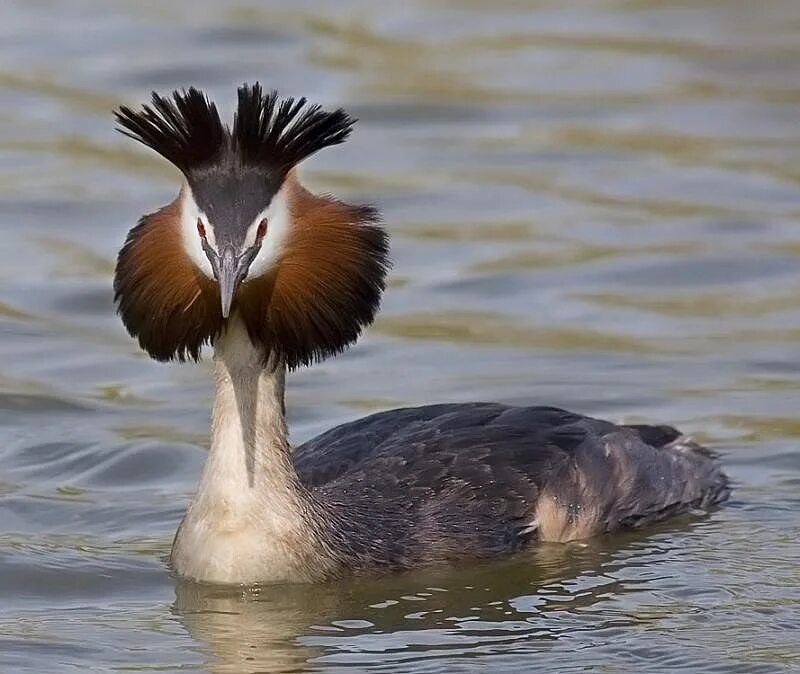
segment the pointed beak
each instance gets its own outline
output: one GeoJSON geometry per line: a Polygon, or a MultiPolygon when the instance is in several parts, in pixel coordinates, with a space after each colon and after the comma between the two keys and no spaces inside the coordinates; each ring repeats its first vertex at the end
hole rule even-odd
{"type": "Polygon", "coordinates": [[[219,282],[222,314],[224,318],[228,318],[234,295],[246,272],[246,267],[241,264],[241,259],[237,257],[231,247],[224,248],[220,257],[219,272],[219,282]]]}
{"type": "Polygon", "coordinates": [[[260,248],[260,243],[245,250],[241,254],[237,254],[236,249],[230,245],[224,246],[219,256],[203,239],[203,247],[210,262],[215,276],[219,284],[222,316],[226,319],[229,317],[234,297],[240,284],[247,275],[251,263],[260,248]]]}

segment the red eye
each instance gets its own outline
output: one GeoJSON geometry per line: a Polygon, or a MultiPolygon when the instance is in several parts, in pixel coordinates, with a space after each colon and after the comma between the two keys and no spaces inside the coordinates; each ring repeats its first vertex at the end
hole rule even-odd
{"type": "Polygon", "coordinates": [[[205,228],[203,224],[199,218],[197,221],[197,230],[200,237],[204,239],[206,238],[206,233],[205,228]]]}
{"type": "Polygon", "coordinates": [[[257,230],[257,239],[261,239],[266,233],[268,225],[267,219],[262,219],[259,224],[257,230]]]}

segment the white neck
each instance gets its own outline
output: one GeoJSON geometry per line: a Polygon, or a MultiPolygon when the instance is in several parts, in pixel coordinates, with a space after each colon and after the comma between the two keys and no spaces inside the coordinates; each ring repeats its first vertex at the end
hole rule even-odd
{"type": "Polygon", "coordinates": [[[313,531],[308,517],[310,501],[308,493],[301,485],[293,467],[284,412],[285,366],[281,363],[264,363],[264,353],[253,345],[240,318],[233,316],[215,344],[215,397],[212,418],[211,448],[197,490],[175,539],[171,561],[179,574],[208,582],[243,583],[308,579],[309,562],[316,554],[313,531]]]}
{"type": "Polygon", "coordinates": [[[263,354],[253,346],[241,321],[234,316],[223,335],[215,342],[215,396],[213,409],[210,453],[202,475],[198,494],[208,492],[228,504],[227,509],[233,514],[259,504],[265,489],[284,494],[294,489],[296,481],[290,459],[288,436],[284,413],[285,366],[271,362],[265,367],[263,354]]]}

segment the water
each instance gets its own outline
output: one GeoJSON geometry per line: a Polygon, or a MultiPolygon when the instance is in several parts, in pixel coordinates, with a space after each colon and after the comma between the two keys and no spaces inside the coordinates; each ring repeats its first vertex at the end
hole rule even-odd
{"type": "Polygon", "coordinates": [[[6,0],[0,6],[0,672],[118,671],[317,672],[781,672],[800,671],[800,424],[797,413],[800,396],[800,6],[793,0],[457,2],[447,0],[254,3],[6,0]],[[290,379],[288,402],[295,441],[368,412],[403,404],[472,399],[548,403],[624,421],[658,420],[679,425],[720,450],[737,489],[730,504],[706,517],[688,517],[651,530],[565,546],[544,546],[515,558],[452,570],[430,570],[357,583],[230,592],[183,584],[171,577],[163,560],[204,458],[210,399],[209,366],[162,366],[143,357],[114,316],[109,286],[115,252],[135,219],[174,197],[177,175],[162,162],[113,132],[109,110],[120,102],[140,103],[152,89],[201,84],[230,111],[235,84],[256,79],[285,91],[348,107],[361,121],[350,143],[314,158],[304,174],[314,188],[381,205],[393,237],[395,266],[381,318],[356,349],[290,379]]]}

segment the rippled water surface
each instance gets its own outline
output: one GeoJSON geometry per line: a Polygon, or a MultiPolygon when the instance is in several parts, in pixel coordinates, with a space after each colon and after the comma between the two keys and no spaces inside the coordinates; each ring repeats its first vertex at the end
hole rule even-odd
{"type": "Polygon", "coordinates": [[[800,6],[796,0],[577,1],[252,2],[60,2],[10,0],[0,3],[0,666],[1,672],[144,671],[616,672],[799,672],[800,655],[800,6]],[[347,107],[361,120],[351,141],[310,161],[304,175],[314,188],[380,204],[393,238],[395,267],[380,319],[356,349],[290,379],[288,404],[295,441],[370,411],[430,401],[484,399],[555,404],[617,420],[657,420],[678,425],[718,448],[737,487],[731,504],[705,517],[686,518],[651,530],[565,546],[548,546],[496,563],[322,587],[267,588],[236,593],[178,583],[163,560],[204,458],[210,402],[209,366],[164,366],[144,358],[114,315],[109,288],[115,251],[138,216],[172,199],[178,176],[162,162],[112,131],[111,107],[143,100],[150,91],[198,83],[230,109],[234,85],[255,78],[284,91],[347,107]]]}

